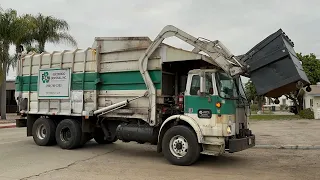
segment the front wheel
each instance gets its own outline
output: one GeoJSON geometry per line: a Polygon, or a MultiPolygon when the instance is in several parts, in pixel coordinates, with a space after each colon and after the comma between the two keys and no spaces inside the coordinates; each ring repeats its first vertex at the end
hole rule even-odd
{"type": "Polygon", "coordinates": [[[169,129],[164,135],[163,139],[162,144],[163,153],[165,157],[171,164],[185,166],[190,165],[196,162],[198,159],[200,155],[200,146],[198,143],[196,135],[190,128],[182,125],[178,125],[180,126],[174,126],[169,129]]]}

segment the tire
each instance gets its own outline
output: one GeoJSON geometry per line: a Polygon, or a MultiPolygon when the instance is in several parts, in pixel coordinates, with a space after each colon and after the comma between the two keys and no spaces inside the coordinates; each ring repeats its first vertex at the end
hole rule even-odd
{"type": "Polygon", "coordinates": [[[174,126],[167,130],[165,134],[164,135],[162,142],[162,148],[164,156],[171,164],[175,165],[186,166],[191,165],[196,162],[199,158],[200,154],[200,146],[197,139],[196,135],[193,130],[188,127],[181,125],[177,126],[174,126]],[[169,147],[171,146],[172,148],[169,147]]]}
{"type": "MultiPolygon", "coordinates": [[[[81,147],[85,145],[86,143],[92,139],[92,137],[91,133],[86,132],[82,132],[81,139],[79,147],[81,147]]],[[[78,121],[74,121],[79,124],[80,128],[81,127],[81,123],[78,121]]]]}
{"type": "Polygon", "coordinates": [[[45,118],[38,118],[33,125],[32,130],[32,135],[35,143],[40,146],[46,146],[53,145],[56,143],[55,138],[56,125],[55,124],[52,120],[45,118]]]}
{"type": "Polygon", "coordinates": [[[101,128],[97,128],[95,131],[94,135],[93,137],[95,141],[99,144],[110,144],[118,140],[116,136],[115,136],[113,140],[104,139],[105,135],[104,137],[104,133],[102,129],[101,128]]]}
{"type": "Polygon", "coordinates": [[[82,133],[81,142],[80,141],[80,146],[84,146],[86,143],[92,139],[92,137],[91,133],[82,133]]]}
{"type": "Polygon", "coordinates": [[[63,120],[58,124],[55,135],[56,137],[57,144],[63,149],[74,149],[80,146],[81,146],[82,134],[82,132],[80,124],[76,120],[70,119],[66,119],[64,120],[63,120]]]}

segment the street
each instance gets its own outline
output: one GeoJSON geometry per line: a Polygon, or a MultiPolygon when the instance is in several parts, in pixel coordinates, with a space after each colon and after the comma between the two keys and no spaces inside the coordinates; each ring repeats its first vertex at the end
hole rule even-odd
{"type": "Polygon", "coordinates": [[[195,165],[187,167],[174,166],[169,164],[160,154],[156,153],[156,147],[148,145],[141,145],[134,143],[123,143],[118,140],[115,144],[107,145],[99,145],[92,141],[82,148],[75,150],[61,150],[58,146],[46,147],[41,147],[34,144],[32,137],[26,137],[25,128],[0,129],[0,180],[5,180],[26,179],[31,180],[64,179],[86,180],[89,179],[194,179],[283,179],[315,179],[320,176],[320,150],[298,150],[252,149],[233,154],[226,154],[220,157],[215,157],[203,156],[195,165]]]}

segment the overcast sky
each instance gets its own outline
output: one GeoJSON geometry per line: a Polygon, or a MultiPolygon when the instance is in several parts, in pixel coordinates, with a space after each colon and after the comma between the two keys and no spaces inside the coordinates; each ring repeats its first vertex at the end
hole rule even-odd
{"type": "MultiPolygon", "coordinates": [[[[148,36],[152,39],[159,33],[164,26],[169,24],[174,25],[187,32],[197,37],[200,36],[212,40],[220,40],[236,55],[244,53],[268,35],[282,28],[295,44],[295,48],[296,52],[309,53],[314,53],[320,57],[320,13],[319,9],[320,5],[320,0],[267,0],[185,0],[159,0],[155,1],[147,0],[37,0],[21,1],[23,0],[0,0],[0,5],[3,9],[12,8],[17,10],[19,14],[29,13],[36,14],[40,12],[46,15],[50,15],[64,19],[70,24],[70,33],[77,39],[79,48],[91,47],[95,36],[148,36]]],[[[165,42],[178,47],[189,49],[190,47],[183,42],[174,38],[165,41],[165,42]]],[[[48,44],[45,50],[50,51],[68,49],[73,49],[65,45],[56,45],[48,44]]],[[[9,78],[14,76],[11,71],[9,78]]]]}

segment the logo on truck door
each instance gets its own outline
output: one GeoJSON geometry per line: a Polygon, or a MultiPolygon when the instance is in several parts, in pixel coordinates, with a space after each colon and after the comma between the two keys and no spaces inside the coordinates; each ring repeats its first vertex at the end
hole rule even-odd
{"type": "Polygon", "coordinates": [[[203,118],[210,119],[212,116],[212,111],[209,109],[199,109],[197,115],[198,113],[198,118],[203,118]]]}
{"type": "Polygon", "coordinates": [[[48,72],[44,72],[42,75],[42,82],[44,83],[48,83],[50,79],[49,73],[48,72]]]}

